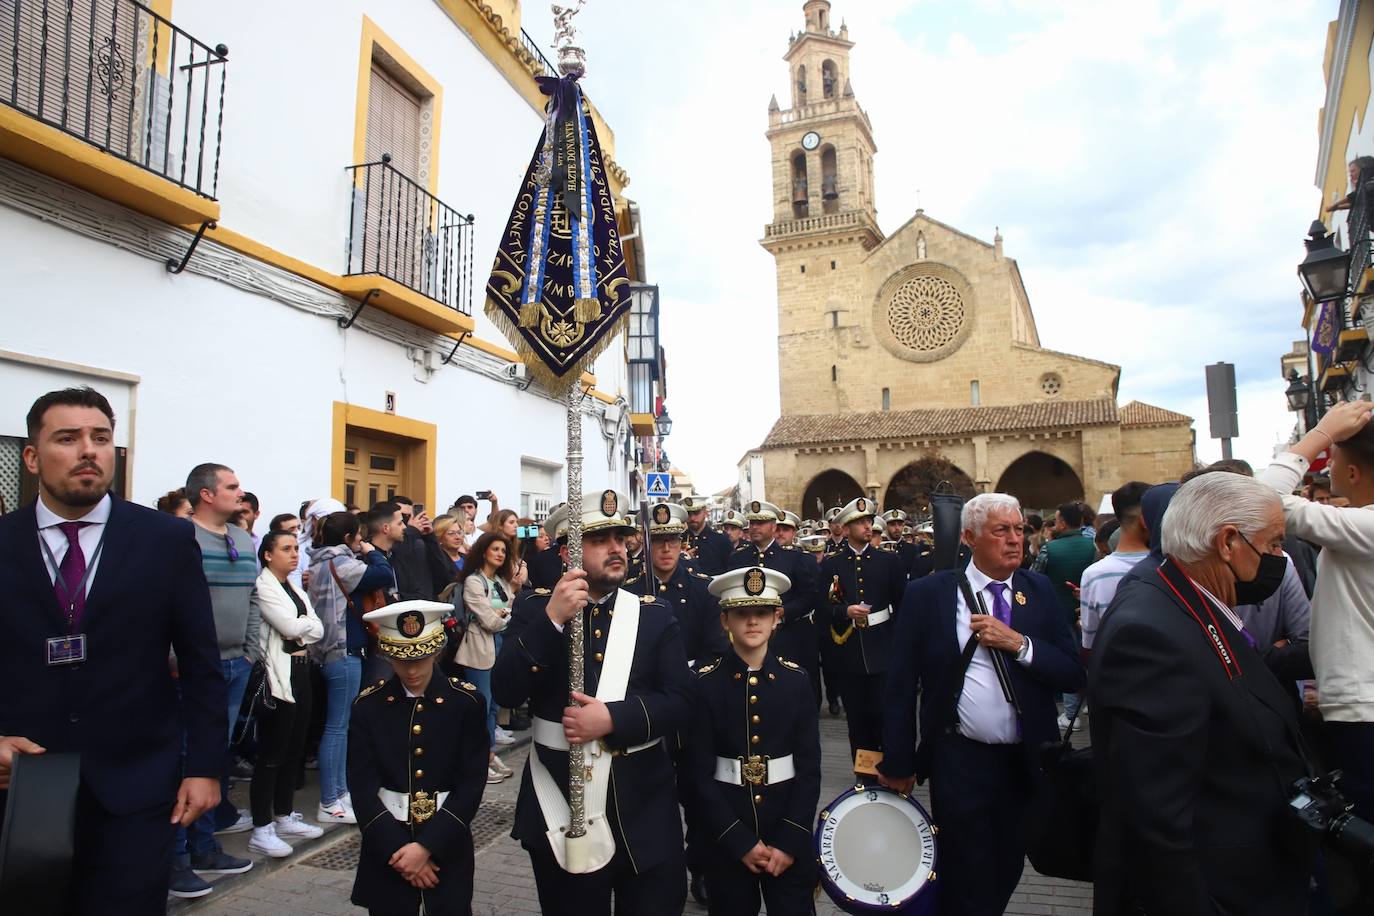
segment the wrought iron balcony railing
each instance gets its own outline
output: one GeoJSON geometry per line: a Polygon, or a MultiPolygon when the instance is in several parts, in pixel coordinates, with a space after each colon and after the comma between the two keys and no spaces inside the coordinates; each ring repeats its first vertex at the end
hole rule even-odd
{"type": "Polygon", "coordinates": [[[381,161],[347,167],[353,179],[347,275],[379,274],[464,315],[471,315],[472,241],[474,216],[460,214],[391,165],[391,156],[383,154],[381,161]]]}
{"type": "Polygon", "coordinates": [[[542,64],[543,76],[556,77],[558,72],[554,65],[547,57],[531,36],[522,28],[520,40],[523,47],[542,64]]]}
{"type": "Polygon", "coordinates": [[[214,199],[217,192],[228,49],[222,44],[211,48],[136,0],[0,0],[0,102],[207,198],[214,199]]]}

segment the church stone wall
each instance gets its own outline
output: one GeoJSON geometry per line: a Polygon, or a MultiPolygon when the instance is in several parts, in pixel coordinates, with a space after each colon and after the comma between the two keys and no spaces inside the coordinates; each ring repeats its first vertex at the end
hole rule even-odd
{"type": "Polygon", "coordinates": [[[1195,466],[1194,433],[1190,426],[1171,426],[1128,427],[1121,431],[1121,463],[1123,482],[1134,480],[1156,483],[1175,480],[1195,466]]]}

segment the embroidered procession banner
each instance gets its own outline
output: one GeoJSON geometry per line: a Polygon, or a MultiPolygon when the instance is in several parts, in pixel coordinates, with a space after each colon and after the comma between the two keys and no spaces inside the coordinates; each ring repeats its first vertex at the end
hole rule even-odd
{"type": "Polygon", "coordinates": [[[539,79],[540,89],[550,97],[546,123],[502,236],[487,288],[485,311],[517,351],[534,378],[553,393],[569,388],[623,327],[630,308],[629,282],[616,223],[614,196],[608,186],[602,153],[591,117],[574,76],[539,79]]]}

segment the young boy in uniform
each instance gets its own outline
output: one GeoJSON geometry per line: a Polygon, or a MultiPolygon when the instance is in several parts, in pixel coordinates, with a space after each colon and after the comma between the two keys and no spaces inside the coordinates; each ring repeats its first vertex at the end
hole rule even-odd
{"type": "Polygon", "coordinates": [[[732,651],[715,663],[699,668],[696,737],[687,747],[695,817],[703,837],[713,838],[706,853],[706,886],[711,916],[758,916],[761,897],[770,914],[814,914],[813,893],[817,879],[811,833],[820,791],[820,748],[816,703],[806,671],[793,661],[769,654],[769,638],[782,619],[781,595],[792,585],[786,575],[757,565],[731,571],[712,579],[709,591],[719,600],[722,624],[731,635],[732,651]]]}
{"type": "Polygon", "coordinates": [[[377,627],[377,651],[389,660],[395,674],[361,691],[352,711],[348,743],[348,786],[362,834],[362,849],[351,900],[375,916],[470,916],[473,890],[474,854],[470,825],[486,785],[488,741],[484,700],[472,684],[443,675],[435,663],[447,640],[443,620],[453,609],[451,604],[409,599],[365,614],[363,619],[377,627]]]}

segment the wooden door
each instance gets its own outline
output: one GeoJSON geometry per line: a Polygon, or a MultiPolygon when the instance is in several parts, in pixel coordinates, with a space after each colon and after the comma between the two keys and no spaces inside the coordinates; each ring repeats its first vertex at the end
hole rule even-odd
{"type": "Polygon", "coordinates": [[[366,510],[379,502],[390,500],[399,493],[403,493],[406,467],[406,445],[399,440],[350,432],[346,435],[344,455],[344,501],[346,505],[357,505],[366,510]]]}

